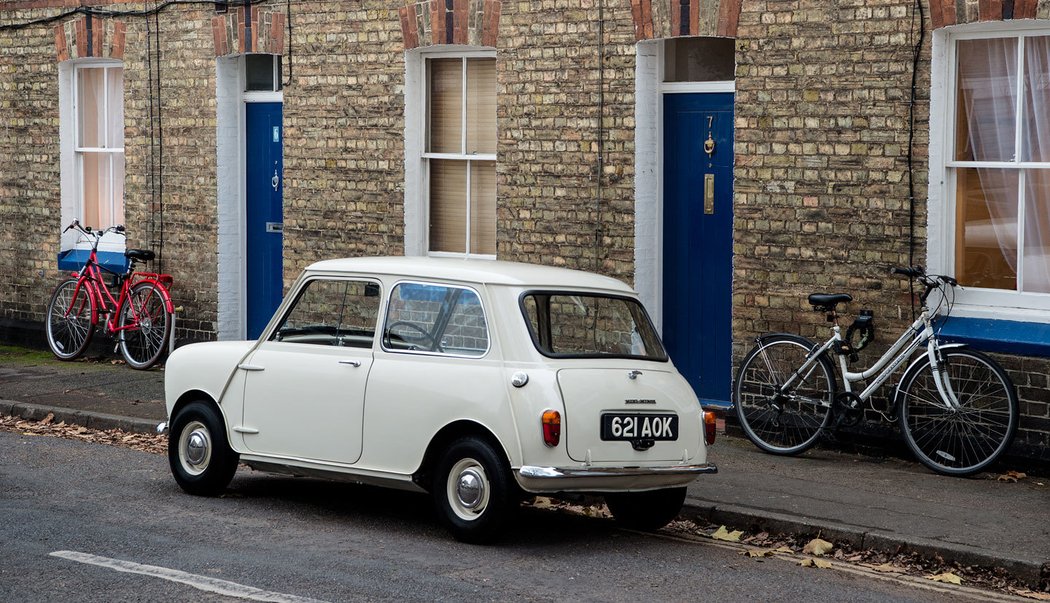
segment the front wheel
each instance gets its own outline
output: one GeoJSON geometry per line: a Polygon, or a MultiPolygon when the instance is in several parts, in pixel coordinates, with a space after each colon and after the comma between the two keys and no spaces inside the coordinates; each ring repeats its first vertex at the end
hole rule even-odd
{"type": "Polygon", "coordinates": [[[515,503],[509,470],[501,455],[485,440],[471,436],[454,441],[445,452],[438,464],[431,491],[438,516],[457,540],[469,543],[485,543],[494,539],[508,518],[515,503]]]}
{"type": "Polygon", "coordinates": [[[898,403],[900,427],[909,448],[922,463],[936,472],[948,475],[964,476],[980,472],[991,464],[1007,450],[1015,434],[1019,418],[1018,401],[1013,383],[1003,368],[991,358],[975,350],[954,349],[943,351],[942,379],[946,380],[959,402],[959,408],[953,410],[943,400],[938,390],[928,357],[912,367],[901,380],[898,403]]]}
{"type": "Polygon", "coordinates": [[[92,338],[96,313],[95,303],[86,283],[78,285],[78,279],[68,279],[57,286],[48,304],[46,328],[47,341],[54,356],[61,360],[72,360],[81,355],[88,347],[92,338]]]}
{"type": "Polygon", "coordinates": [[[625,527],[645,531],[655,531],[665,526],[677,517],[684,503],[687,491],[684,487],[632,493],[612,493],[605,495],[606,504],[617,522],[625,527]]]}
{"type": "Polygon", "coordinates": [[[149,282],[140,282],[131,288],[128,296],[120,308],[118,328],[121,353],[130,367],[137,369],[149,369],[158,362],[166,350],[172,327],[172,313],[168,312],[164,297],[156,284],[149,282]]]}
{"type": "Polygon", "coordinates": [[[745,434],[757,446],[767,452],[780,455],[797,455],[813,446],[830,420],[835,391],[834,374],[831,364],[823,355],[810,359],[810,352],[816,345],[802,337],[785,334],[766,337],[750,351],[741,364],[737,373],[734,388],[734,402],[738,419],[745,434]],[[807,361],[811,363],[800,371],[807,361]],[[790,386],[784,386],[790,380],[790,386]]]}
{"type": "Polygon", "coordinates": [[[203,496],[212,496],[221,493],[231,481],[236,471],[238,456],[229,446],[226,436],[225,422],[214,406],[205,401],[195,401],[182,408],[173,418],[168,443],[168,455],[170,468],[177,483],[187,493],[203,496]]]}

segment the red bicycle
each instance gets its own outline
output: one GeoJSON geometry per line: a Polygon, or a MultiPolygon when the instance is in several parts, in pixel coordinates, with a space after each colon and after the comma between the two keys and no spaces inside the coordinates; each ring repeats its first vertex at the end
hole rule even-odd
{"type": "Polygon", "coordinates": [[[48,305],[46,329],[50,349],[59,360],[72,360],[81,355],[87,348],[100,321],[108,334],[117,338],[117,345],[128,365],[136,369],[149,369],[158,362],[167,348],[172,333],[174,308],[168,288],[173,282],[171,275],[145,272],[135,273],[135,264],[154,260],[155,254],[148,250],[128,249],[123,253],[130,261],[126,272],[118,273],[99,263],[97,253],[98,244],[104,235],[111,232],[124,235],[124,226],[116,226],[98,231],[83,227],[76,220],[62,232],[75,229],[91,241],[90,255],[82,268],[56,287],[48,305]],[[112,281],[108,285],[103,277],[103,271],[111,275],[112,281]],[[116,299],[109,288],[120,290],[116,299]]]}

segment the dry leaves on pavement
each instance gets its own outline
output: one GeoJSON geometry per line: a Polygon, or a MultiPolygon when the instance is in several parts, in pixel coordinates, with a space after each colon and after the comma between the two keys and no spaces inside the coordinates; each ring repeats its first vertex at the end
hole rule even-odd
{"type": "Polygon", "coordinates": [[[1010,483],[1015,483],[1027,477],[1027,473],[1011,470],[1005,473],[998,476],[996,481],[1010,483]]]}
{"type": "Polygon", "coordinates": [[[157,454],[165,454],[167,449],[167,436],[160,434],[133,433],[116,429],[100,430],[69,424],[64,422],[54,423],[54,415],[50,412],[45,418],[38,421],[31,421],[9,416],[0,416],[0,430],[17,432],[27,436],[50,436],[108,445],[119,446],[157,454]]]}
{"type": "Polygon", "coordinates": [[[962,579],[956,574],[949,572],[927,576],[931,580],[944,583],[949,583],[958,585],[962,585],[962,579]]]}
{"type": "Polygon", "coordinates": [[[803,567],[813,567],[821,569],[827,569],[832,568],[832,562],[823,559],[810,557],[803,559],[798,564],[803,567]]]}

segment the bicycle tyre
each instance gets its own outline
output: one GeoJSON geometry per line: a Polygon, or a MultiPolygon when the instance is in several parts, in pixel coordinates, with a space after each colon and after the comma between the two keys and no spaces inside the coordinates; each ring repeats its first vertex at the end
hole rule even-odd
{"type": "Polygon", "coordinates": [[[69,279],[57,285],[50,299],[47,310],[46,335],[50,350],[56,358],[66,361],[75,359],[84,353],[92,340],[97,313],[94,299],[86,283],[77,290],[78,279],[69,279]],[[68,315],[67,310],[72,310],[68,315]]]}
{"type": "Polygon", "coordinates": [[[807,375],[789,392],[776,393],[785,378],[801,366],[815,344],[805,338],[788,334],[779,334],[766,337],[749,352],[739,367],[734,384],[734,403],[740,424],[747,437],[760,449],[776,455],[796,455],[814,446],[831,418],[835,392],[834,369],[826,357],[819,357],[807,375]]]}
{"type": "Polygon", "coordinates": [[[149,369],[157,363],[166,351],[172,327],[172,314],[168,311],[159,286],[151,282],[140,282],[132,287],[119,312],[118,324],[119,332],[119,346],[124,359],[130,367],[141,370],[149,369]],[[139,324],[134,328],[123,329],[128,325],[133,323],[137,316],[139,324]]]}
{"type": "Polygon", "coordinates": [[[945,408],[935,384],[928,357],[912,366],[902,379],[899,391],[899,425],[907,445],[920,462],[937,473],[956,476],[972,475],[983,470],[996,461],[1009,447],[1015,435],[1019,420],[1019,411],[1016,390],[1006,371],[994,360],[981,352],[965,349],[942,350],[945,372],[962,407],[958,412],[945,408]]]}

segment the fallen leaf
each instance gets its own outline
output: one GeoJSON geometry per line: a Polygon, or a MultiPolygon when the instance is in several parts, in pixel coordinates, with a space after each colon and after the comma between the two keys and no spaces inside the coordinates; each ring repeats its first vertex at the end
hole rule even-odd
{"type": "Polygon", "coordinates": [[[733,532],[728,531],[724,525],[721,525],[711,536],[712,539],[731,542],[739,542],[744,532],[737,530],[731,531],[733,532]]]}
{"type": "Polygon", "coordinates": [[[1023,479],[1027,477],[1026,473],[1012,470],[998,476],[996,481],[1002,482],[1015,483],[1021,479],[1023,479]]]}
{"type": "Polygon", "coordinates": [[[878,566],[874,566],[872,569],[879,572],[889,573],[890,572],[900,572],[901,570],[895,566],[889,563],[884,563],[878,566]]]}
{"type": "Polygon", "coordinates": [[[806,554],[809,554],[817,556],[822,556],[834,549],[834,545],[831,543],[819,538],[815,538],[805,545],[802,552],[806,554]]]}
{"type": "Polygon", "coordinates": [[[775,555],[775,551],[772,549],[750,549],[743,552],[746,557],[753,558],[758,558],[769,557],[775,555]]]}
{"type": "Polygon", "coordinates": [[[828,569],[832,567],[832,563],[826,560],[815,558],[806,558],[800,561],[799,565],[803,567],[814,567],[822,569],[828,569]]]}
{"type": "Polygon", "coordinates": [[[961,585],[962,581],[960,577],[950,572],[947,572],[935,575],[929,576],[928,575],[928,579],[944,583],[949,583],[959,585],[961,585]]]}
{"type": "Polygon", "coordinates": [[[39,422],[43,425],[50,425],[53,421],[55,417],[54,413],[50,412],[49,412],[45,418],[39,422]]]}
{"type": "Polygon", "coordinates": [[[782,546],[773,549],[774,554],[775,553],[786,554],[794,554],[793,550],[787,547],[782,546]]]}

